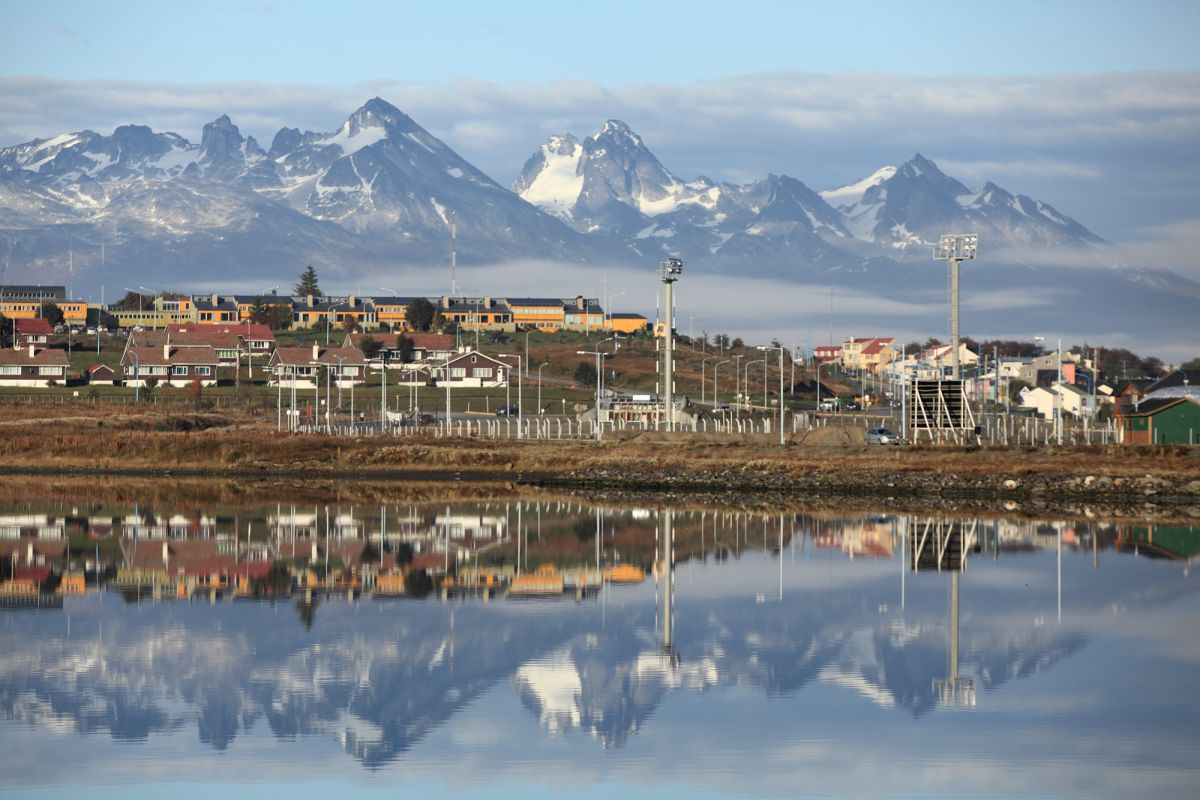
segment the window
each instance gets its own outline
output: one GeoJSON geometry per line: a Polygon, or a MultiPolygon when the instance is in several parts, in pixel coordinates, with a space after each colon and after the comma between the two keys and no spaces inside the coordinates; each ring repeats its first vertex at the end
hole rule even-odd
{"type": "Polygon", "coordinates": [[[188,370],[187,366],[173,365],[171,368],[171,376],[185,376],[188,374],[188,370]]]}
{"type": "Polygon", "coordinates": [[[489,367],[473,368],[473,377],[480,378],[490,378],[492,375],[492,368],[489,367]]]}
{"type": "Polygon", "coordinates": [[[211,376],[211,367],[207,366],[197,366],[195,369],[197,375],[204,376],[211,376]]]}
{"type": "Polygon", "coordinates": [[[39,375],[48,376],[62,376],[63,372],[63,367],[59,366],[41,366],[39,369],[39,375]]]}
{"type": "Polygon", "coordinates": [[[466,378],[466,368],[454,367],[450,371],[451,377],[456,378],[466,378]]]}
{"type": "Polygon", "coordinates": [[[20,366],[0,366],[0,375],[21,375],[21,370],[20,366]]]}

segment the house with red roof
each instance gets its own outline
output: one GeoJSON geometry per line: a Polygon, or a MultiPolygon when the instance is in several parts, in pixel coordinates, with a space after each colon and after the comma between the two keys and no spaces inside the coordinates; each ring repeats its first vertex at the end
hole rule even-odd
{"type": "Polygon", "coordinates": [[[276,347],[267,366],[271,374],[270,383],[299,388],[316,388],[328,372],[330,381],[335,385],[348,386],[362,383],[365,379],[366,361],[362,350],[357,347],[330,347],[315,343],[310,346],[276,347]]]}
{"type": "Polygon", "coordinates": [[[840,356],[843,369],[856,371],[861,373],[876,372],[892,361],[895,355],[894,339],[890,337],[868,337],[864,338],[852,338],[843,343],[840,356]]]}
{"type": "Polygon", "coordinates": [[[218,357],[210,345],[179,346],[171,344],[158,346],[129,345],[121,360],[123,382],[124,386],[139,386],[168,385],[176,387],[188,387],[198,380],[202,386],[215,386],[217,382],[218,357]]]}
{"type": "Polygon", "coordinates": [[[49,337],[53,334],[53,329],[48,320],[43,317],[13,319],[14,332],[13,341],[13,349],[25,349],[32,344],[39,349],[47,346],[49,337]]]}

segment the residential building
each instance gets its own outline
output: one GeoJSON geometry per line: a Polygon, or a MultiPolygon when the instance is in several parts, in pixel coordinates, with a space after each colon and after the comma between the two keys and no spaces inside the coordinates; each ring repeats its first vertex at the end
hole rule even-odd
{"type": "Polygon", "coordinates": [[[208,324],[215,323],[231,323],[239,321],[239,306],[234,298],[223,298],[216,294],[192,298],[195,311],[195,322],[208,324]]]}
{"type": "Polygon", "coordinates": [[[369,298],[375,308],[377,324],[381,327],[385,327],[396,330],[408,330],[410,327],[407,321],[407,308],[418,298],[412,297],[383,297],[377,296],[369,298]]]}
{"type": "Polygon", "coordinates": [[[96,386],[103,385],[110,386],[114,385],[115,379],[115,373],[112,368],[104,364],[95,364],[85,370],[84,377],[89,385],[96,386]]]}
{"type": "MultiPolygon", "coordinates": [[[[948,344],[928,348],[921,353],[920,360],[932,366],[948,376],[952,368],[953,357],[953,346],[948,344]]],[[[976,366],[979,361],[978,355],[969,349],[965,343],[959,342],[959,362],[960,370],[976,366]]]]}
{"type": "Polygon", "coordinates": [[[605,329],[605,315],[603,310],[596,300],[578,296],[570,301],[564,301],[563,308],[563,326],[565,330],[582,331],[600,331],[605,329]]]}
{"type": "Polygon", "coordinates": [[[511,310],[512,322],[517,329],[559,330],[565,325],[565,305],[563,299],[553,298],[512,297],[505,300],[506,304],[511,310]]]}
{"type": "Polygon", "coordinates": [[[332,384],[346,386],[360,383],[365,379],[366,359],[359,347],[331,347],[315,343],[310,346],[286,347],[276,347],[267,366],[271,373],[271,382],[299,388],[316,388],[319,381],[327,375],[332,384]]]}
{"type": "Polygon", "coordinates": [[[191,299],[187,297],[167,298],[159,295],[147,306],[143,306],[136,309],[109,309],[109,313],[116,319],[119,327],[124,329],[141,328],[165,328],[169,325],[195,322],[195,308],[191,299]]]}
{"type": "Polygon", "coordinates": [[[443,296],[437,306],[438,313],[446,320],[465,329],[482,329],[508,331],[516,330],[511,308],[503,301],[491,297],[471,298],[455,298],[443,296]]]}
{"type": "Polygon", "coordinates": [[[0,350],[0,386],[35,388],[46,388],[52,385],[62,385],[66,383],[69,361],[65,352],[57,349],[38,349],[34,344],[28,344],[25,348],[0,350]]]}
{"type": "Polygon", "coordinates": [[[404,364],[434,360],[442,362],[447,358],[460,352],[456,345],[454,336],[447,334],[423,333],[386,333],[376,332],[362,333],[354,332],[346,335],[342,346],[361,348],[363,340],[369,337],[380,345],[379,357],[390,368],[397,368],[404,364]],[[411,343],[411,351],[406,359],[401,359],[399,341],[402,336],[411,343]]]}
{"type": "Polygon", "coordinates": [[[53,329],[48,320],[38,317],[33,318],[19,318],[13,320],[13,349],[26,349],[31,345],[41,349],[47,346],[49,337],[53,334],[53,329]]]}
{"type": "Polygon", "coordinates": [[[869,337],[867,338],[851,338],[842,344],[840,356],[843,369],[859,372],[878,372],[892,361],[895,355],[894,338],[869,337]]]}
{"type": "Polygon", "coordinates": [[[188,387],[198,380],[202,386],[214,386],[217,382],[218,357],[210,345],[197,345],[181,346],[173,344],[163,344],[159,346],[127,346],[121,360],[123,384],[127,386],[142,386],[165,385],[176,387],[188,387]]]}
{"type": "Polygon", "coordinates": [[[1049,387],[1032,387],[1023,389],[1019,395],[1021,406],[1034,409],[1038,415],[1047,420],[1053,420],[1056,404],[1056,396],[1060,399],[1062,413],[1081,417],[1089,413],[1090,395],[1081,389],[1069,384],[1056,384],[1049,387]]]}
{"type": "Polygon", "coordinates": [[[813,350],[813,356],[814,362],[822,363],[835,362],[840,363],[842,350],[841,345],[830,345],[826,346],[816,346],[813,350]]]}
{"type": "Polygon", "coordinates": [[[508,385],[510,364],[475,351],[469,351],[450,357],[440,365],[431,365],[431,373],[440,385],[449,385],[459,387],[502,387],[508,385]]]}
{"type": "Polygon", "coordinates": [[[609,314],[606,325],[607,329],[615,333],[629,335],[644,333],[649,326],[648,320],[644,315],[628,313],[609,314]]]}

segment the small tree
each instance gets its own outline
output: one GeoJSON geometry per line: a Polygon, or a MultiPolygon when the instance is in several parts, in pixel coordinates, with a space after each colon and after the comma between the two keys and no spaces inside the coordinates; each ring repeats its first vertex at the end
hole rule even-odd
{"type": "Polygon", "coordinates": [[[250,313],[250,321],[257,324],[270,324],[271,311],[271,307],[267,306],[261,296],[256,297],[250,313]]]}
{"type": "Polygon", "coordinates": [[[296,294],[300,296],[306,296],[311,295],[315,297],[321,297],[322,293],[319,287],[317,272],[310,263],[305,270],[301,273],[299,281],[295,289],[296,294]]]}
{"type": "Polygon", "coordinates": [[[366,358],[371,359],[377,356],[383,345],[372,336],[366,334],[359,342],[359,346],[366,358]]]}
{"type": "Polygon", "coordinates": [[[411,360],[414,347],[412,340],[404,335],[398,335],[396,342],[396,348],[397,356],[401,363],[406,363],[411,360]]]}
{"type": "Polygon", "coordinates": [[[597,372],[595,366],[589,361],[581,361],[574,372],[574,379],[579,383],[585,385],[594,385],[597,380],[597,372]]]}
{"type": "Polygon", "coordinates": [[[202,383],[199,376],[197,375],[192,378],[188,391],[189,396],[194,406],[198,408],[202,405],[202,383]]]}
{"type": "Polygon", "coordinates": [[[272,305],[268,323],[273,330],[280,330],[290,328],[292,321],[292,312],[289,306],[285,305],[272,305]]]}
{"type": "Polygon", "coordinates": [[[434,323],[437,312],[433,304],[424,298],[415,298],[406,309],[406,317],[409,324],[415,331],[428,331],[434,323]]]}
{"type": "Polygon", "coordinates": [[[13,334],[12,323],[2,314],[0,314],[0,349],[11,347],[13,334]]]}
{"type": "Polygon", "coordinates": [[[64,313],[60,307],[55,303],[47,303],[43,309],[43,316],[49,323],[53,327],[63,324],[65,317],[64,313]]]}

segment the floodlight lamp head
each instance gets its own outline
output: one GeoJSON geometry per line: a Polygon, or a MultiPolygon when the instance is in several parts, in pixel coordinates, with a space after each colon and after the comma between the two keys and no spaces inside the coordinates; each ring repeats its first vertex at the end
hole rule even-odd
{"type": "Polygon", "coordinates": [[[671,257],[661,262],[658,271],[658,277],[661,282],[668,283],[677,281],[682,274],[683,268],[683,262],[681,258],[671,257]]]}
{"type": "Polygon", "coordinates": [[[948,234],[941,236],[934,250],[934,260],[972,260],[976,257],[978,246],[978,234],[948,234]]]}

